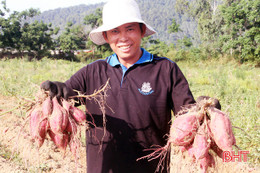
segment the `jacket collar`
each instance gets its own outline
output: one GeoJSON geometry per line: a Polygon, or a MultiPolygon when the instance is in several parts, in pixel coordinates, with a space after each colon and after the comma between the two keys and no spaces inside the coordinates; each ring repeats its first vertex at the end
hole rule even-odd
{"type": "MultiPolygon", "coordinates": [[[[153,60],[153,55],[147,51],[143,48],[141,48],[142,52],[143,52],[141,58],[133,65],[137,64],[141,64],[145,63],[150,62],[153,60]]],[[[114,52],[114,54],[108,57],[107,60],[108,64],[109,64],[114,67],[118,65],[122,65],[119,61],[117,56],[114,52]]]]}

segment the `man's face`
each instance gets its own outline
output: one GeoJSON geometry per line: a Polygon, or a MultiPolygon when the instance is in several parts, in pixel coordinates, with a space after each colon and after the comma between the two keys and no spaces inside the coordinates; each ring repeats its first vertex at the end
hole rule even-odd
{"type": "Polygon", "coordinates": [[[116,53],[118,57],[120,62],[125,61],[129,63],[135,63],[141,56],[142,52],[140,48],[141,40],[143,37],[145,32],[145,25],[143,28],[143,33],[140,28],[139,23],[134,22],[136,23],[130,23],[124,24],[118,27],[108,31],[104,35],[105,40],[109,43],[112,50],[116,53]]]}

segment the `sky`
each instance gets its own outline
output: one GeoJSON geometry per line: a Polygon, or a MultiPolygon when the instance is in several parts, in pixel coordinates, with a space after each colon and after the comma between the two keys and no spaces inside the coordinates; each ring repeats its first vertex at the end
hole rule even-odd
{"type": "MultiPolygon", "coordinates": [[[[102,2],[106,2],[108,0],[6,0],[6,2],[7,8],[8,8],[12,11],[16,11],[20,12],[27,9],[32,8],[38,9],[42,12],[48,10],[59,8],[63,8],[77,5],[84,4],[88,5],[89,4],[93,4],[102,2]]],[[[3,0],[0,0],[1,1],[3,0]]]]}

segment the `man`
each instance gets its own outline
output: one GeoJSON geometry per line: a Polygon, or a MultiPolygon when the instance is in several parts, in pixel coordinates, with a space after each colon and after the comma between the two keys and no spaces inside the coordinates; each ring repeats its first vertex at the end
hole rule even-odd
{"type": "Polygon", "coordinates": [[[87,173],[105,173],[109,172],[118,173],[151,173],[155,172],[159,160],[148,161],[144,159],[137,161],[137,159],[151,153],[144,149],[150,149],[152,145],[157,145],[164,146],[168,140],[166,136],[169,132],[171,116],[172,110],[175,114],[180,110],[182,105],[191,104],[195,102],[186,79],[177,65],[168,59],[155,56],[140,47],[142,37],[151,35],[155,33],[152,27],[147,24],[142,20],[137,3],[133,0],[111,0],[103,7],[103,25],[91,32],[90,37],[93,42],[99,45],[108,43],[115,53],[104,60],[99,60],[87,65],[74,74],[71,78],[64,83],[47,81],[42,84],[42,88],[51,91],[51,96],[58,95],[66,98],[75,94],[72,89],[78,90],[83,94],[89,95],[102,86],[109,80],[109,84],[111,88],[107,91],[106,106],[106,129],[103,128],[103,120],[102,113],[96,101],[86,100],[86,108],[93,118],[96,126],[86,132],[87,173]]]}

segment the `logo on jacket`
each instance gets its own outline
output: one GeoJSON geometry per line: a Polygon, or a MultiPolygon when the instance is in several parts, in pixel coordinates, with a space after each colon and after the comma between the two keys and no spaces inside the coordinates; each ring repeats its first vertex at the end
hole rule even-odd
{"type": "Polygon", "coordinates": [[[141,94],[145,95],[149,95],[153,93],[154,91],[153,89],[152,91],[151,84],[148,82],[144,82],[142,85],[141,90],[140,88],[138,89],[141,94]]]}

